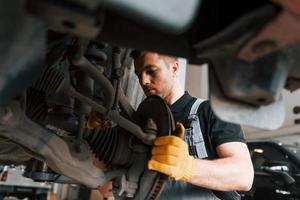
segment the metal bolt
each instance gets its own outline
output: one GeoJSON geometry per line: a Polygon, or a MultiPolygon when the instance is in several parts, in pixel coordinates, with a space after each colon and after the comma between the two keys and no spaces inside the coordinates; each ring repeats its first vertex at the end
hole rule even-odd
{"type": "Polygon", "coordinates": [[[299,114],[300,112],[300,107],[299,106],[295,106],[293,109],[293,113],[295,114],[299,114]]]}

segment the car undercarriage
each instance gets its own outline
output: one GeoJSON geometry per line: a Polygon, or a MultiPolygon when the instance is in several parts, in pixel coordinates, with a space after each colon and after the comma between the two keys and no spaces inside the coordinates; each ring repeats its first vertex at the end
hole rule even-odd
{"type": "Polygon", "coordinates": [[[146,50],[186,58],[190,63],[200,65],[205,63],[209,64],[210,101],[215,112],[222,120],[269,129],[277,129],[284,120],[283,100],[280,94],[284,88],[293,91],[299,88],[300,72],[299,67],[300,11],[299,5],[296,1],[272,0],[231,1],[209,0],[184,2],[179,0],[167,1],[92,0],[88,1],[74,0],[15,0],[0,2],[0,59],[0,164],[26,164],[25,176],[37,181],[46,181],[64,183],[79,183],[94,189],[112,180],[114,194],[117,199],[157,199],[164,186],[165,176],[146,169],[152,142],[158,136],[174,134],[175,122],[167,104],[158,95],[138,99],[139,107],[133,107],[129,99],[133,94],[134,90],[130,84],[125,87],[125,82],[132,79],[133,72],[130,68],[132,64],[130,53],[133,49],[146,50]]]}

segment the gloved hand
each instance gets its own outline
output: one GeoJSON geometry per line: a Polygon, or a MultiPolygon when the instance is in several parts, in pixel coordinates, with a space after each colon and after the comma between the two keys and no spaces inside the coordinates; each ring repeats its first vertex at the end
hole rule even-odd
{"type": "Polygon", "coordinates": [[[152,157],[148,163],[148,167],[150,170],[154,170],[162,173],[167,175],[176,180],[187,181],[191,179],[194,175],[196,170],[196,159],[189,155],[188,144],[182,139],[184,135],[185,130],[183,124],[179,124],[179,131],[178,136],[168,136],[158,137],[154,142],[154,146],[152,149],[152,157]]]}

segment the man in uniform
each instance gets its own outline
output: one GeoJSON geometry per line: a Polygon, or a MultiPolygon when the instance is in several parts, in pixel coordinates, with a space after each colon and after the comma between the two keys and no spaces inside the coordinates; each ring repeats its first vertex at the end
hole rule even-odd
{"type": "Polygon", "coordinates": [[[151,159],[148,163],[148,168],[162,173],[167,175],[171,178],[161,196],[162,199],[241,199],[236,191],[246,191],[250,190],[253,180],[253,168],[247,146],[240,126],[222,121],[215,116],[210,106],[209,101],[205,101],[193,97],[181,87],[178,78],[179,64],[177,58],[152,52],[143,52],[135,51],[131,54],[134,59],[135,70],[141,85],[146,95],[157,95],[163,98],[170,107],[176,121],[180,123],[179,128],[179,132],[184,133],[183,139],[177,136],[168,136],[158,137],[155,141],[152,150],[152,155],[151,159]]]}

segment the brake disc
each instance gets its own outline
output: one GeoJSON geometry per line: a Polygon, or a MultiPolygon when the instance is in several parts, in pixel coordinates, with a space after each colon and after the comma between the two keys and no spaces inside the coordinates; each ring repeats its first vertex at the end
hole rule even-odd
{"type": "MultiPolygon", "coordinates": [[[[138,124],[145,128],[144,130],[150,128],[145,126],[150,118],[155,125],[156,125],[156,129],[157,137],[162,136],[170,135],[174,132],[175,128],[175,121],[171,111],[166,103],[162,98],[158,96],[153,95],[146,98],[140,105],[137,110],[136,115],[137,119],[139,120],[138,124]]],[[[168,177],[160,173],[153,171],[147,169],[147,165],[145,165],[145,170],[140,179],[138,192],[136,194],[134,199],[138,200],[142,199],[153,200],[158,199],[160,195],[164,188],[166,180],[168,180],[168,177]]],[[[150,157],[150,153],[149,153],[147,161],[150,157]]]]}

